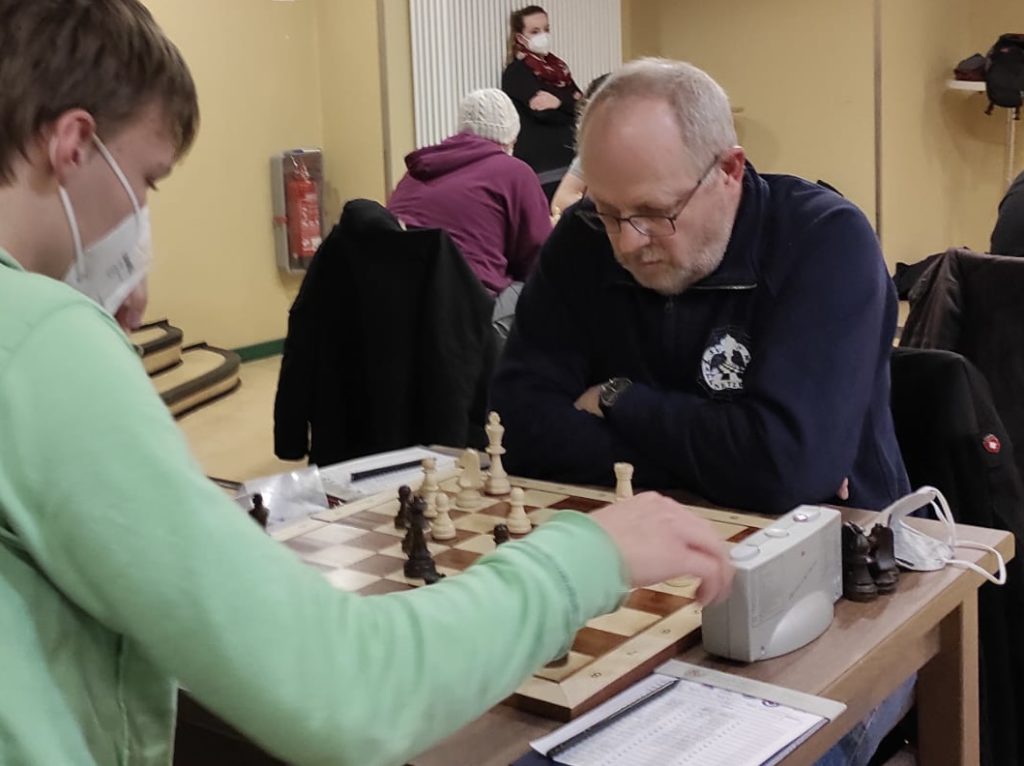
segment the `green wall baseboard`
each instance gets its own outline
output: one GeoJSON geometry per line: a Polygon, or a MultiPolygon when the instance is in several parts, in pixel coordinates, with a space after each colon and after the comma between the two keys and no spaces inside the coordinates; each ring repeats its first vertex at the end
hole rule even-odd
{"type": "Polygon", "coordinates": [[[264,342],[257,344],[234,349],[231,349],[240,356],[242,363],[254,361],[283,354],[284,338],[264,342]]]}

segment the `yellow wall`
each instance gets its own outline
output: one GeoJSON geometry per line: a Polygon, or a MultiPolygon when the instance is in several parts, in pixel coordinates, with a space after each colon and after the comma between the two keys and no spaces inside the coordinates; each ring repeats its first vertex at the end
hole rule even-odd
{"type": "Polygon", "coordinates": [[[722,0],[712,3],[701,0],[633,0],[633,52],[650,53],[688,61],[707,71],[727,90],[734,106],[744,110],[735,118],[739,137],[755,166],[762,172],[785,172],[830,182],[859,205],[869,217],[874,217],[873,34],[871,2],[823,3],[818,0],[722,0]],[[656,32],[656,51],[650,51],[649,29],[656,32]]]}
{"type": "Polygon", "coordinates": [[[959,205],[977,190],[960,188],[970,183],[969,142],[965,140],[965,108],[970,107],[976,115],[980,97],[945,89],[952,65],[966,56],[969,33],[966,5],[955,0],[903,0],[882,3],[882,105],[881,220],[883,245],[889,262],[913,262],[955,244],[979,244],[966,239],[967,222],[959,205]]]}
{"type": "Polygon", "coordinates": [[[385,150],[385,155],[388,193],[390,193],[406,171],[404,157],[415,148],[415,133],[411,36],[411,24],[408,0],[383,0],[381,5],[383,12],[383,46],[385,74],[385,111],[388,117],[385,150]]]}
{"type": "Polygon", "coordinates": [[[158,267],[151,280],[150,318],[166,316],[184,329],[188,341],[206,340],[221,346],[239,347],[285,336],[288,311],[301,279],[279,273],[274,255],[268,158],[277,151],[298,146],[323,146],[328,180],[326,191],[328,224],[335,220],[343,200],[360,195],[383,200],[384,186],[376,0],[305,0],[285,3],[260,0],[145,0],[160,24],[181,49],[197,81],[203,122],[195,148],[151,202],[158,267]]]}
{"type": "Polygon", "coordinates": [[[624,61],[642,57],[660,55],[660,43],[658,33],[658,26],[661,0],[621,0],[622,50],[624,61]]]}
{"type": "Polygon", "coordinates": [[[384,200],[384,153],[380,58],[378,46],[377,0],[313,0],[316,10],[315,41],[319,49],[319,76],[321,105],[324,119],[324,149],[328,181],[326,214],[329,224],[336,221],[343,202],[355,197],[384,200]]]}

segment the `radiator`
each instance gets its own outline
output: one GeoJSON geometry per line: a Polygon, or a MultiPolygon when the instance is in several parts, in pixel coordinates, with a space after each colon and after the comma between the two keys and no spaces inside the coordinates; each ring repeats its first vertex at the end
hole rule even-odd
{"type": "MultiPolygon", "coordinates": [[[[520,0],[409,0],[412,42],[415,125],[417,147],[435,144],[456,132],[459,101],[470,91],[486,87],[499,87],[505,62],[510,13],[531,3],[520,0]]],[[[554,53],[567,62],[579,87],[585,89],[590,80],[619,66],[622,60],[620,0],[546,0],[540,4],[548,13],[552,28],[554,53]]]]}

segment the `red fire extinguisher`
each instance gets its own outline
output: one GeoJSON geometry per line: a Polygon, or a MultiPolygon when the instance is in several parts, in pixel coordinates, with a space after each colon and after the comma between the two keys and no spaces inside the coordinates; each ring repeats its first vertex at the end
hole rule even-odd
{"type": "Polygon", "coordinates": [[[319,196],[317,185],[311,177],[304,162],[293,155],[293,168],[286,182],[288,246],[291,258],[298,260],[312,259],[322,241],[319,196]]]}

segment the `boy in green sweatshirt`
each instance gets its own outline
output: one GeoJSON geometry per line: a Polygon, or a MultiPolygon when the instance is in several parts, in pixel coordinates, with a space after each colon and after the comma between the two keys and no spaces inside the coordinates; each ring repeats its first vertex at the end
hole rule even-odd
{"type": "Polygon", "coordinates": [[[728,588],[731,570],[710,525],[668,500],[649,493],[589,515],[562,512],[525,540],[506,545],[459,576],[413,592],[366,598],[340,592],[266,536],[202,474],[117,323],[141,314],[150,252],[147,195],[192,143],[199,121],[194,83],[180,54],[137,0],[0,0],[0,669],[0,762],[7,764],[166,764],[170,762],[177,684],[266,749],[293,764],[397,764],[464,724],[507,695],[536,667],[562,653],[585,620],[615,608],[628,588],[686,574],[702,577],[701,600],[718,599],[728,588]]]}

